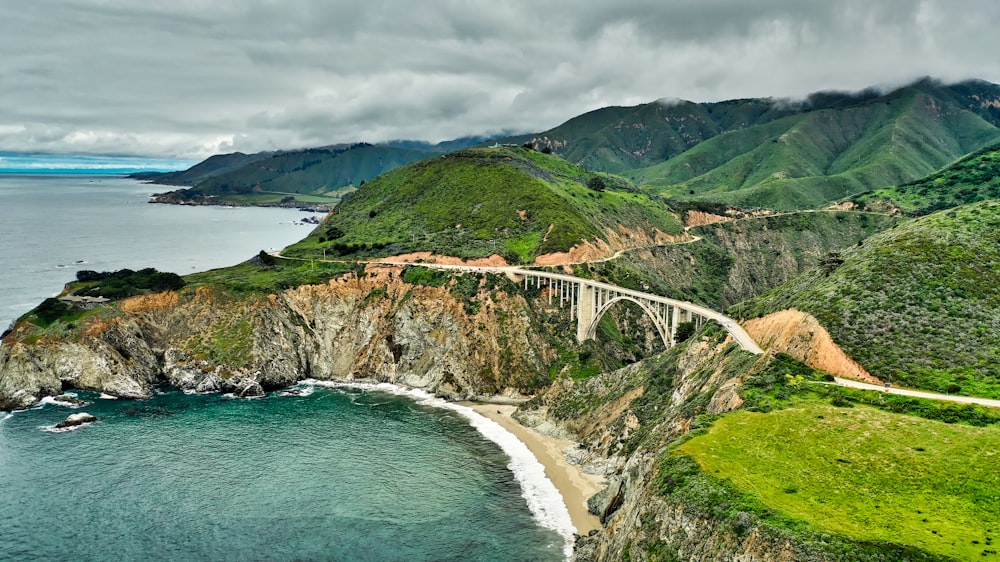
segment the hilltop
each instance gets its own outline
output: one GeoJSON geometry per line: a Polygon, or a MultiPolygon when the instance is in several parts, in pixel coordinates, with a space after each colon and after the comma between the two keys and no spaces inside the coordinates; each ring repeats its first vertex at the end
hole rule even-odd
{"type": "Polygon", "coordinates": [[[683,234],[679,220],[663,202],[630,190],[628,183],[615,177],[593,174],[554,156],[519,147],[467,149],[407,165],[368,182],[340,204],[334,213],[305,240],[288,248],[284,255],[297,257],[378,256],[423,252],[468,258],[482,258],[497,254],[509,262],[528,263],[545,254],[567,251],[585,245],[602,254],[617,246],[625,247],[683,234]]]}

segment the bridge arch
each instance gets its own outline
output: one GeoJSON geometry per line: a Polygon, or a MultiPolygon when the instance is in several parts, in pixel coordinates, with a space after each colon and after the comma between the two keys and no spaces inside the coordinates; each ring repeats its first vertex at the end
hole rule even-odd
{"type": "Polygon", "coordinates": [[[596,339],[596,332],[599,322],[610,308],[619,302],[626,301],[636,304],[652,321],[666,349],[670,349],[673,345],[673,338],[668,325],[668,319],[656,309],[650,307],[648,303],[628,295],[617,295],[606,302],[597,309],[592,320],[586,330],[586,339],[596,339]]]}

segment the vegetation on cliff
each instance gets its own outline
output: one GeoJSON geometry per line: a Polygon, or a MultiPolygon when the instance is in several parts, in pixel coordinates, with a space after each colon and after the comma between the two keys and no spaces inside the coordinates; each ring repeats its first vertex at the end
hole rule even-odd
{"type": "Polygon", "coordinates": [[[1000,321],[1000,284],[996,283],[1000,264],[1000,202],[988,201],[937,213],[900,225],[866,240],[862,246],[831,255],[819,265],[785,285],[739,308],[740,317],[753,317],[794,307],[815,316],[845,352],[878,378],[903,385],[943,392],[1000,397],[1000,347],[995,338],[1000,321]]]}
{"type": "Polygon", "coordinates": [[[702,304],[720,310],[767,292],[817,265],[827,255],[854,247],[870,236],[898,224],[899,218],[880,214],[837,211],[825,211],[766,216],[753,216],[690,228],[688,233],[701,239],[693,242],[630,251],[616,259],[596,264],[575,266],[574,274],[586,277],[597,277],[617,285],[702,304]]]}
{"type": "Polygon", "coordinates": [[[997,552],[991,543],[1000,527],[1000,503],[996,502],[1000,479],[986,455],[1000,446],[1000,426],[978,428],[957,424],[949,424],[884,412],[867,407],[843,408],[820,404],[805,404],[768,413],[739,411],[718,419],[707,432],[677,447],[676,452],[693,456],[704,472],[726,480],[784,516],[803,521],[816,530],[873,542],[909,544],[937,554],[968,560],[997,552]]]}

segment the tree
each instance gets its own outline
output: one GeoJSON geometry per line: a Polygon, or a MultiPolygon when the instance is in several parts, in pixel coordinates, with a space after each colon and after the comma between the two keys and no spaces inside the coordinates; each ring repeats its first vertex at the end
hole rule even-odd
{"type": "Polygon", "coordinates": [[[55,298],[46,298],[35,310],[35,315],[48,325],[61,317],[70,310],[70,306],[62,302],[55,298]]]}
{"type": "Polygon", "coordinates": [[[592,176],[587,183],[587,187],[595,191],[602,192],[606,189],[606,184],[603,178],[599,176],[592,176]]]}
{"type": "Polygon", "coordinates": [[[686,341],[692,337],[696,330],[695,322],[682,322],[677,325],[675,333],[675,343],[680,343],[686,341]]]}

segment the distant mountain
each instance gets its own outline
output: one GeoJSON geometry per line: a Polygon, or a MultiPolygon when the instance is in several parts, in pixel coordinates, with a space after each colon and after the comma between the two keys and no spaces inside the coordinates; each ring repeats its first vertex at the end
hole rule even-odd
{"type": "MultiPolygon", "coordinates": [[[[745,208],[800,209],[816,208],[857,194],[913,182],[974,151],[1000,141],[1000,86],[978,80],[949,85],[925,78],[887,94],[871,89],[856,93],[820,92],[801,100],[743,99],[711,103],[664,100],[632,107],[610,107],[588,112],[542,133],[505,137],[501,144],[526,145],[555,154],[590,171],[622,174],[646,191],[680,201],[701,201],[745,208]]],[[[193,190],[174,192],[159,199],[168,202],[263,204],[335,204],[341,196],[382,173],[408,163],[476,145],[487,146],[496,143],[480,135],[439,143],[403,140],[374,145],[364,143],[287,151],[215,156],[183,172],[140,176],[155,183],[194,186],[193,190]]]]}
{"type": "MultiPolygon", "coordinates": [[[[968,153],[1000,139],[1000,129],[985,118],[992,118],[990,111],[974,112],[946,87],[924,82],[851,106],[812,110],[712,138],[678,157],[658,165],[625,174],[654,191],[674,198],[719,201],[739,206],[787,209],[817,207],[853,194],[912,181],[926,175],[968,153]]],[[[1000,87],[983,88],[994,99],[1000,101],[1000,87]]]]}
{"type": "Polygon", "coordinates": [[[797,102],[769,99],[750,99],[701,104],[684,101],[658,102],[632,107],[610,107],[584,114],[544,133],[509,137],[504,141],[549,149],[584,168],[624,174],[649,190],[674,198],[716,201],[744,207],[811,208],[852,194],[915,180],[974,150],[1000,139],[1000,86],[981,81],[970,81],[948,86],[926,78],[885,95],[871,89],[858,93],[822,92],[797,102]]]}
{"type": "Polygon", "coordinates": [[[272,156],[275,152],[262,152],[249,155],[239,152],[228,154],[214,155],[186,170],[174,172],[160,173],[138,173],[131,176],[137,179],[147,180],[152,183],[164,185],[193,186],[210,178],[236,170],[249,164],[272,156]]]}
{"type": "Polygon", "coordinates": [[[377,144],[382,146],[386,146],[419,150],[436,153],[446,153],[473,147],[501,137],[501,135],[488,136],[484,135],[462,137],[457,139],[435,143],[423,141],[411,140],[395,140],[377,144]]]}
{"type": "Polygon", "coordinates": [[[939,210],[991,199],[1000,199],[1000,143],[996,143],[969,155],[931,175],[916,181],[889,188],[869,192],[853,197],[852,201],[864,208],[879,211],[890,211],[896,208],[913,215],[924,215],[939,210]]]}
{"type": "Polygon", "coordinates": [[[335,205],[344,193],[386,171],[437,154],[419,150],[361,143],[348,146],[336,146],[250,155],[235,154],[213,157],[186,171],[152,178],[153,183],[195,183],[194,187],[159,195],[154,200],[170,203],[218,203],[264,205],[335,205]]]}
{"type": "Polygon", "coordinates": [[[660,233],[681,234],[681,223],[662,202],[627,190],[628,185],[580,169],[555,156],[520,148],[504,148],[463,150],[403,166],[366,183],[338,206],[335,213],[308,238],[284,251],[286,256],[335,256],[384,255],[423,251],[466,258],[477,258],[498,254],[515,263],[528,263],[543,253],[563,252],[586,241],[597,243],[610,241],[609,232],[618,237],[645,236],[648,241],[660,233]],[[623,234],[621,228],[631,229],[631,234],[623,234]]]}

